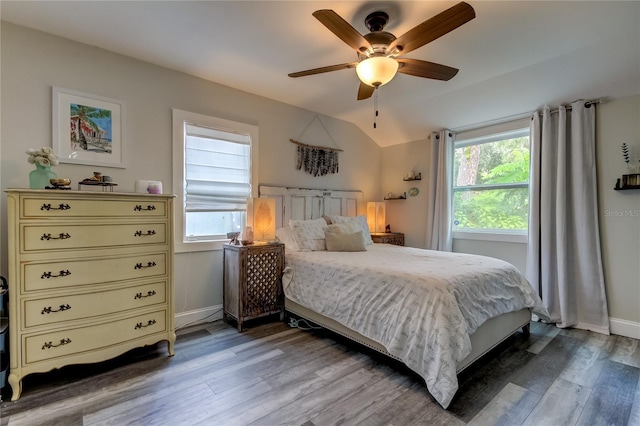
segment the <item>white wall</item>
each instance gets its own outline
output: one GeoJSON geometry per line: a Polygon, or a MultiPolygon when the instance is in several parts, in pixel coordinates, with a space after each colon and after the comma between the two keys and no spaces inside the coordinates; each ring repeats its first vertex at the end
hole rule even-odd
{"type": "Polygon", "coordinates": [[[637,329],[640,324],[640,190],[614,191],[615,181],[627,172],[622,157],[621,146],[624,141],[633,148],[633,157],[636,162],[640,159],[640,96],[632,96],[599,105],[597,111],[597,160],[599,211],[606,291],[608,299],[609,315],[612,319],[612,330],[636,330],[634,337],[640,338],[640,333],[637,329]]]}
{"type": "Polygon", "coordinates": [[[430,157],[430,142],[425,139],[392,146],[383,149],[383,158],[381,166],[382,182],[381,192],[382,196],[391,192],[397,195],[407,191],[411,188],[418,188],[419,192],[417,196],[412,197],[407,194],[407,199],[386,201],[387,223],[391,225],[391,230],[395,232],[403,232],[405,236],[405,245],[413,247],[424,248],[426,231],[426,215],[428,199],[428,180],[430,157]],[[422,173],[422,181],[403,181],[403,177],[412,172],[422,173]]]}
{"type": "MultiPolygon", "coordinates": [[[[314,113],[93,47],[3,22],[1,26],[1,78],[0,189],[28,187],[28,174],[34,166],[27,164],[26,149],[52,145],[52,85],[125,101],[127,126],[124,141],[127,146],[128,167],[124,169],[62,164],[54,168],[59,177],[70,177],[74,183],[92,175],[95,169],[111,175],[118,184],[117,191],[133,192],[135,179],[162,180],[165,193],[172,193],[172,108],[248,123],[260,127],[259,184],[301,187],[363,190],[366,199],[377,199],[380,195],[380,148],[353,124],[321,116],[323,123],[337,147],[345,150],[340,155],[340,173],[330,176],[314,177],[295,169],[296,149],[288,140],[299,138],[315,117],[314,113]]],[[[176,312],[183,313],[204,314],[222,303],[222,252],[179,253],[176,257],[176,312]]],[[[7,276],[6,232],[1,232],[0,274],[7,276]]],[[[6,229],[6,197],[3,191],[0,200],[0,229],[6,229]]]]}
{"type": "MultiPolygon", "coordinates": [[[[620,145],[624,142],[635,147],[634,156],[637,162],[640,151],[640,95],[605,102],[597,106],[597,156],[599,207],[599,214],[605,278],[612,332],[633,337],[640,338],[640,190],[614,191],[615,182],[625,171],[620,145]]],[[[430,140],[403,145],[383,148],[382,183],[382,193],[401,187],[401,176],[409,169],[417,164],[422,168],[423,176],[428,176],[427,167],[429,163],[430,140]]],[[[421,191],[419,200],[395,201],[396,205],[387,208],[388,221],[393,224],[398,222],[397,229],[419,234],[406,237],[409,246],[424,247],[424,229],[427,216],[421,211],[422,205],[426,206],[426,198],[421,191]]],[[[503,259],[511,263],[524,273],[526,262],[526,244],[477,241],[454,239],[453,251],[485,255],[503,259]]],[[[424,179],[420,186],[427,188],[428,182],[424,179]]]]}

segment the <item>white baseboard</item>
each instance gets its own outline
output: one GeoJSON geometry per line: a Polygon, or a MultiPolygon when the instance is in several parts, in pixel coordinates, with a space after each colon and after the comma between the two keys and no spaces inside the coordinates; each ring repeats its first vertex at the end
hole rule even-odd
{"type": "Polygon", "coordinates": [[[223,305],[215,305],[217,306],[212,306],[195,310],[178,313],[175,316],[175,328],[178,329],[189,325],[189,326],[222,319],[223,315],[223,305]]]}
{"type": "Polygon", "coordinates": [[[637,339],[640,339],[640,323],[610,317],[609,320],[610,326],[610,330],[611,334],[614,334],[637,339]]]}

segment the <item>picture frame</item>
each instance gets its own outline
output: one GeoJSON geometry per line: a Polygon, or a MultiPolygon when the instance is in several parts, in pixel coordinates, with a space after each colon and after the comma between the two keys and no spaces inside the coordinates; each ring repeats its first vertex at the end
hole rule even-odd
{"type": "Polygon", "coordinates": [[[53,150],[61,163],[66,163],[118,168],[126,168],[124,132],[125,126],[125,102],[118,100],[54,86],[52,92],[53,150]]]}

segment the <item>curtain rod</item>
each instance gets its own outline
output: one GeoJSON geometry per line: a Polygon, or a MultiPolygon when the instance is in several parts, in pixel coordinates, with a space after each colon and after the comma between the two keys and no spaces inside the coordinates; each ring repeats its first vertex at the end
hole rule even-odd
{"type": "MultiPolygon", "coordinates": [[[[587,108],[593,105],[604,103],[604,99],[602,98],[596,98],[598,99],[587,100],[585,101],[585,105],[587,108]]],[[[556,108],[551,110],[550,111],[551,114],[558,113],[560,108],[556,108]]],[[[566,110],[571,110],[572,108],[571,104],[567,105],[562,105],[564,106],[566,110]]],[[[578,101],[580,100],[575,100],[577,101],[571,102],[573,103],[578,101]]]]}
{"type": "MultiPolygon", "coordinates": [[[[451,132],[458,133],[475,130],[494,125],[503,124],[518,120],[529,118],[535,113],[540,111],[538,110],[522,113],[498,119],[492,120],[452,129],[451,132]]],[[[605,102],[607,98],[596,98],[598,99],[586,100],[585,103],[589,105],[594,104],[600,104],[605,102]]],[[[552,114],[557,113],[560,108],[556,108],[549,111],[552,114]]],[[[572,108],[570,104],[565,106],[566,109],[571,110],[572,108]]]]}

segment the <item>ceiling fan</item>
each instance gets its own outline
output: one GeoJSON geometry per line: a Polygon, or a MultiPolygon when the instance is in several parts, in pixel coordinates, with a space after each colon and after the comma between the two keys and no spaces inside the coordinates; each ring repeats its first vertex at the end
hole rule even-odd
{"type": "Polygon", "coordinates": [[[389,19],[388,14],[382,11],[373,12],[366,17],[365,24],[371,32],[363,36],[354,28],[334,11],[327,9],[315,11],[312,15],[338,37],[355,50],[358,56],[359,61],[323,67],[287,74],[294,78],[351,68],[355,68],[361,82],[358,91],[357,100],[369,99],[377,88],[389,82],[395,76],[396,72],[419,77],[448,81],[457,74],[458,69],[427,61],[398,57],[431,42],[475,18],[475,11],[468,3],[462,2],[427,20],[397,38],[392,34],[383,30],[389,19]]]}

